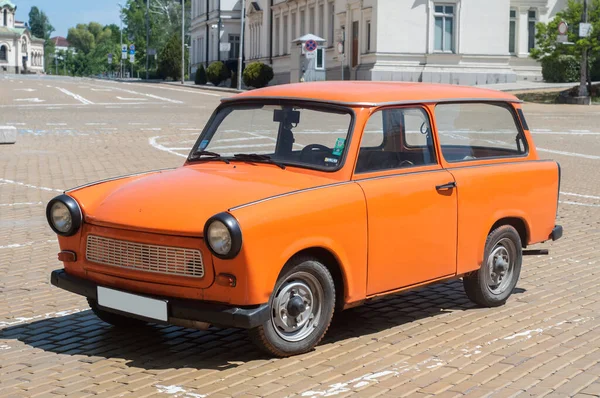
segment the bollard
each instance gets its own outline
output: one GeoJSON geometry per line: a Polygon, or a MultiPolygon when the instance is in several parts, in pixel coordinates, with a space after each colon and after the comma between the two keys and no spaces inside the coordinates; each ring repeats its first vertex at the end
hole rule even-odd
{"type": "Polygon", "coordinates": [[[17,130],[16,127],[12,126],[0,126],[0,144],[12,144],[16,143],[17,130]]]}

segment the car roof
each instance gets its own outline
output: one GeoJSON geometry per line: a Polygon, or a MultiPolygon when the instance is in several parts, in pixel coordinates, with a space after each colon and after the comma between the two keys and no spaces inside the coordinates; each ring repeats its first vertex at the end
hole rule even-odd
{"type": "Polygon", "coordinates": [[[231,97],[222,99],[223,102],[242,100],[261,99],[288,99],[305,100],[353,106],[376,106],[388,104],[466,101],[490,101],[521,102],[517,97],[497,90],[447,84],[371,81],[325,81],[276,85],[244,92],[231,97]]]}

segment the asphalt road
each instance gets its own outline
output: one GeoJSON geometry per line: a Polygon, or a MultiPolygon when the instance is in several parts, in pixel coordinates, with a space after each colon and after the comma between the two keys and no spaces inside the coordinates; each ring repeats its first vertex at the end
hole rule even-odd
{"type": "Polygon", "coordinates": [[[560,161],[563,173],[558,222],[566,228],[563,240],[542,246],[551,250],[550,256],[526,257],[518,289],[504,308],[478,309],[465,298],[460,281],[448,282],[391,297],[339,314],[321,346],[311,353],[283,360],[266,358],[249,343],[244,332],[233,329],[201,331],[162,326],[122,333],[95,318],[82,298],[49,286],[49,272],[61,266],[56,260],[57,242],[44,217],[45,203],[64,189],[95,180],[131,173],[180,165],[221,97],[232,94],[159,84],[121,83],[84,79],[0,76],[0,126],[12,125],[18,129],[16,145],[0,145],[0,396],[160,396],[164,397],[293,396],[474,396],[600,396],[600,299],[598,293],[600,268],[600,107],[525,104],[525,113],[541,156],[560,161]]]}

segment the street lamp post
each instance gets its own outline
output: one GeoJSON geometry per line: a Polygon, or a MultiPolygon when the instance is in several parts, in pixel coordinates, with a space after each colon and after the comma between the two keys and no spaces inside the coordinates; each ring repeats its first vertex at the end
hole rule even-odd
{"type": "Polygon", "coordinates": [[[149,44],[150,22],[149,15],[150,5],[150,1],[152,0],[146,0],[147,7],[146,10],[146,80],[150,79],[149,78],[149,48],[149,44]]]}
{"type": "Polygon", "coordinates": [[[185,0],[182,0],[182,49],[181,70],[181,84],[183,85],[185,82],[185,0]]]}
{"type": "MultiPolygon", "coordinates": [[[[580,82],[579,93],[578,93],[580,97],[588,97],[588,92],[586,84],[587,84],[587,57],[588,49],[584,47],[582,55],[580,73],[580,82]]],[[[587,24],[587,0],[583,0],[583,11],[582,22],[587,24]]]]}
{"type": "Polygon", "coordinates": [[[242,0],[241,19],[240,45],[238,57],[238,68],[237,75],[238,73],[237,85],[237,89],[241,91],[242,75],[242,65],[244,46],[244,28],[245,6],[245,0],[242,0]]]}

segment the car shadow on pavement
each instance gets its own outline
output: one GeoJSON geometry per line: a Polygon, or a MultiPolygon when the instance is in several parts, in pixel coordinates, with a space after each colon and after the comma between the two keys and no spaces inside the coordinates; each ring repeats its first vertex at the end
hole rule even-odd
{"type": "MultiPolygon", "coordinates": [[[[79,361],[92,363],[108,358],[122,358],[127,366],[148,369],[185,368],[225,370],[253,360],[269,358],[254,347],[244,330],[211,328],[205,331],[196,330],[173,326],[153,325],[132,330],[117,329],[101,321],[88,309],[74,314],[6,327],[0,330],[0,339],[13,339],[18,340],[34,348],[59,354],[83,356],[79,361]]],[[[455,280],[388,297],[336,314],[329,330],[321,344],[338,343],[350,338],[365,336],[392,328],[401,327],[423,319],[476,307],[464,295],[461,280],[455,280]]],[[[399,338],[404,333],[400,329],[399,338]]]]}

